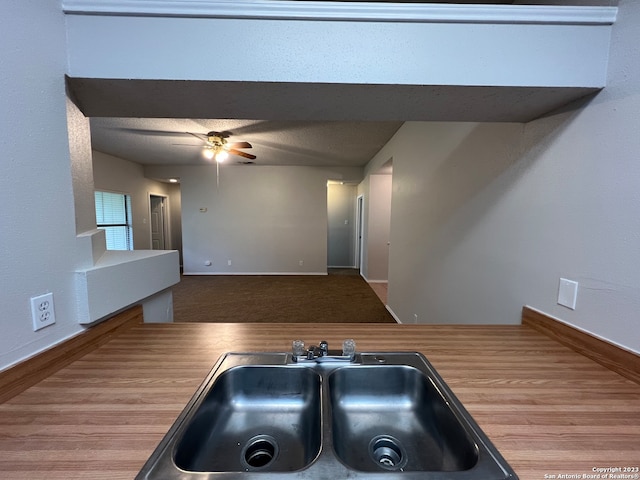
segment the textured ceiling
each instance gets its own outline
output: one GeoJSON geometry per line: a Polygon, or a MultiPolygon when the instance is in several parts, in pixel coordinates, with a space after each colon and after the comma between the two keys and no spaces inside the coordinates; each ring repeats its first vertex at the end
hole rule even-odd
{"type": "MultiPolygon", "coordinates": [[[[232,141],[246,141],[254,146],[249,152],[257,156],[254,164],[263,165],[364,166],[393,135],[404,121],[461,121],[526,122],[597,91],[591,88],[496,87],[300,84],[225,82],[187,82],[87,79],[69,78],[69,85],[83,113],[91,119],[92,146],[96,150],[145,165],[196,165],[205,163],[201,153],[202,142],[188,133],[205,134],[210,131],[230,131],[232,141]]],[[[228,162],[244,161],[239,157],[231,157],[228,162]]]]}
{"type": "MultiPolygon", "coordinates": [[[[288,121],[179,119],[137,118],[91,118],[91,124],[93,149],[142,164],[159,165],[195,165],[211,163],[202,156],[203,142],[188,133],[205,134],[210,131],[227,132],[231,134],[229,142],[246,141],[252,144],[252,148],[242,150],[257,157],[253,162],[258,165],[364,166],[394,134],[403,122],[386,122],[288,121]]],[[[232,155],[226,162],[246,162],[245,158],[232,155]]]]}

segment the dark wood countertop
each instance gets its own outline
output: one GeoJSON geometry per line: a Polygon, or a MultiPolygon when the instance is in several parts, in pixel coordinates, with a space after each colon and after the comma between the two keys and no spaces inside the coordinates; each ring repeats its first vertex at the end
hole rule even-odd
{"type": "Polygon", "coordinates": [[[542,479],[561,474],[592,474],[594,467],[640,467],[640,386],[526,326],[451,326],[362,324],[139,324],[128,330],[0,406],[0,479],[133,479],[220,355],[229,351],[287,351],[293,339],[300,338],[311,344],[325,338],[332,345],[340,345],[344,338],[355,338],[359,351],[409,350],[423,352],[522,479],[542,479]]]}

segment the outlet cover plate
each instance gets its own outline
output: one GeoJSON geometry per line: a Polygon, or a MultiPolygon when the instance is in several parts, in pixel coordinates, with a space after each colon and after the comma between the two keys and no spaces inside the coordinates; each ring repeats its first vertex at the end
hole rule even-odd
{"type": "Polygon", "coordinates": [[[34,331],[37,331],[45,327],[55,323],[55,318],[53,298],[53,293],[48,293],[31,298],[31,311],[34,331]]]}
{"type": "Polygon", "coordinates": [[[563,278],[560,278],[559,286],[558,297],[557,303],[575,311],[576,305],[578,286],[578,282],[577,282],[563,278]]]}

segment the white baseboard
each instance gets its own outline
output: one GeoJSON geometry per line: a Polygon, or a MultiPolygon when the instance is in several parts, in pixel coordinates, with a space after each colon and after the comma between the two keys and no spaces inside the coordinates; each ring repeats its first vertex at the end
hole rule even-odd
{"type": "Polygon", "coordinates": [[[385,305],[385,307],[386,309],[398,324],[402,324],[403,323],[399,318],[393,311],[389,306],[390,305],[385,305]]]}
{"type": "Polygon", "coordinates": [[[386,279],[371,279],[367,278],[364,274],[360,273],[361,277],[368,283],[388,283],[388,280],[386,279]]]}
{"type": "Polygon", "coordinates": [[[288,275],[292,276],[296,275],[313,276],[321,275],[325,276],[329,274],[325,271],[326,272],[223,272],[225,271],[215,272],[208,271],[204,272],[183,272],[183,275],[187,276],[192,275],[197,275],[202,276],[206,275],[211,276],[234,275],[242,276],[243,275],[250,276],[269,275],[273,276],[284,275],[288,275]]]}

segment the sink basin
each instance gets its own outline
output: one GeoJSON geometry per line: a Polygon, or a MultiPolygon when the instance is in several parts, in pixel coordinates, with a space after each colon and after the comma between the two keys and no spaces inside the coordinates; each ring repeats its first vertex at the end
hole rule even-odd
{"type": "Polygon", "coordinates": [[[332,410],[333,447],[341,461],[355,470],[368,472],[393,471],[445,471],[449,472],[469,470],[478,462],[478,449],[474,441],[433,383],[415,367],[382,365],[378,366],[346,367],[338,370],[329,376],[329,388],[332,410]]]}
{"type": "Polygon", "coordinates": [[[364,352],[348,356],[330,355],[317,359],[278,352],[274,353],[227,353],[217,362],[137,476],[136,480],[261,480],[292,479],[333,480],[347,478],[354,480],[508,480],[517,480],[517,476],[423,355],[413,352],[364,352]]]}
{"type": "Polygon", "coordinates": [[[319,453],[321,442],[320,376],[312,370],[272,366],[242,366],[229,369],[221,375],[190,418],[175,448],[174,460],[177,467],[186,471],[235,472],[263,470],[277,472],[298,470],[309,464],[319,453]]]}

